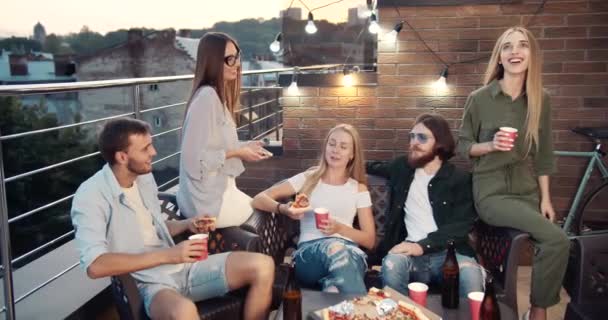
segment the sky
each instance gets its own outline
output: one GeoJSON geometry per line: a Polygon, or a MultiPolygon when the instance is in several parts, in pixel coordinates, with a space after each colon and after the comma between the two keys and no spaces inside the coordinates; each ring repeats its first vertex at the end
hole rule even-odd
{"type": "MultiPolygon", "coordinates": [[[[123,28],[142,27],[160,29],[167,28],[182,29],[180,28],[198,29],[211,27],[217,21],[236,21],[247,18],[259,18],[268,19],[279,16],[279,11],[287,8],[292,0],[123,0],[103,0],[99,1],[83,0],[7,0],[2,5],[0,12],[0,37],[15,36],[31,36],[35,24],[40,21],[45,27],[47,34],[53,33],[63,35],[80,30],[83,25],[87,25],[91,30],[102,33],[123,28]]],[[[313,11],[315,19],[325,19],[335,22],[346,21],[348,8],[365,5],[365,0],[344,0],[338,3],[313,11]]],[[[336,0],[302,0],[310,9],[331,3],[336,0]]],[[[308,12],[300,0],[293,0],[293,7],[301,7],[304,20],[308,12]]]]}

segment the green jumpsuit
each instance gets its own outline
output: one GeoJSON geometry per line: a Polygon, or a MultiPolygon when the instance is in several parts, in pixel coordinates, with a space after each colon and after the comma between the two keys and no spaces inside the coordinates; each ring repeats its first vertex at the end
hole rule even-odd
{"type": "Polygon", "coordinates": [[[546,308],[559,302],[559,294],[569,255],[569,241],[565,233],[541,214],[537,177],[550,174],[555,171],[551,124],[551,113],[548,96],[543,96],[543,111],[541,115],[539,133],[539,149],[533,146],[526,157],[527,148],[524,143],[527,102],[525,92],[513,102],[511,97],[503,93],[498,81],[495,80],[489,84],[471,93],[466,103],[462,124],[459,133],[458,151],[463,157],[473,159],[473,193],[476,207],[480,218],[490,225],[511,227],[529,233],[536,248],[533,260],[533,266],[530,303],[535,306],[546,308]],[[502,125],[517,128],[519,133],[512,150],[505,152],[497,151],[478,157],[472,158],[469,153],[473,144],[492,141],[495,133],[502,125]]]}

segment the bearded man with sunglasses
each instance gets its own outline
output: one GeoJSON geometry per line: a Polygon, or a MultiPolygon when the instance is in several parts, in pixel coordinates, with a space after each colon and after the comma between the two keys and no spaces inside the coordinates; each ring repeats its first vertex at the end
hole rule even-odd
{"type": "Polygon", "coordinates": [[[460,272],[460,296],[466,296],[469,292],[482,290],[482,273],[475,260],[473,250],[468,244],[468,235],[477,216],[474,206],[470,173],[457,168],[447,161],[454,155],[455,143],[447,121],[438,115],[424,114],[417,118],[409,134],[409,156],[401,156],[389,162],[371,162],[367,164],[367,173],[381,176],[389,180],[390,190],[390,201],[385,224],[384,236],[377,248],[378,254],[384,258],[382,264],[382,278],[385,284],[407,295],[409,282],[440,283],[442,278],[442,267],[447,251],[447,240],[454,240],[460,272]]]}

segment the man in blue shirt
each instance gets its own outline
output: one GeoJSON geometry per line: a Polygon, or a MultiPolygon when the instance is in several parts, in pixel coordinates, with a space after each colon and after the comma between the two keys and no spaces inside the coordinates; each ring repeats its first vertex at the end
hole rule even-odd
{"type": "Polygon", "coordinates": [[[245,319],[262,319],[266,317],[270,304],[274,270],[273,260],[266,255],[246,252],[233,252],[211,255],[205,260],[196,261],[206,249],[206,240],[187,240],[175,245],[171,237],[184,232],[203,233],[215,228],[212,224],[200,224],[201,216],[179,221],[166,221],[162,218],[157,193],[157,186],[152,175],[152,158],[156,155],[148,124],[134,119],[119,119],[106,123],[99,137],[99,149],[107,163],[104,167],[80,186],[74,197],[71,213],[81,264],[91,279],[130,273],[135,279],[147,313],[152,319],[198,319],[198,312],[193,302],[225,294],[229,291],[245,286],[249,287],[244,313],[245,319]]]}

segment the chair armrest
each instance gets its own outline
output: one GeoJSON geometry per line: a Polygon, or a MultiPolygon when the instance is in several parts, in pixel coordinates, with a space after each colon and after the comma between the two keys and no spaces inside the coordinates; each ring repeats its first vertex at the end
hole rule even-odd
{"type": "Polygon", "coordinates": [[[283,215],[275,214],[255,209],[250,218],[239,227],[247,231],[255,234],[260,237],[261,252],[270,256],[275,260],[275,264],[282,263],[286,249],[292,245],[292,238],[297,234],[298,226],[294,221],[283,215]]]}
{"type": "Polygon", "coordinates": [[[261,252],[260,236],[238,227],[228,227],[226,228],[218,229],[210,233],[209,236],[208,251],[212,254],[230,251],[238,251],[261,252]]]}
{"type": "Polygon", "coordinates": [[[529,234],[512,228],[490,226],[480,220],[475,227],[477,235],[479,259],[481,263],[492,275],[498,284],[503,287],[505,296],[505,303],[517,311],[517,270],[518,270],[520,254],[525,247],[529,238],[529,234]]]}

